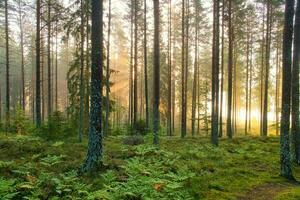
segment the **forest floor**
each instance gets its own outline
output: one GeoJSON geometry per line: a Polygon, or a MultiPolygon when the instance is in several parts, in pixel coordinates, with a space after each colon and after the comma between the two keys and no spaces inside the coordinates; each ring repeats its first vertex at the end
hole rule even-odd
{"type": "MultiPolygon", "coordinates": [[[[151,135],[146,136],[144,145],[132,146],[123,144],[123,137],[109,137],[105,139],[104,150],[104,163],[106,167],[103,171],[78,177],[76,172],[86,156],[86,141],[78,143],[75,138],[68,138],[57,141],[47,141],[35,136],[4,136],[3,133],[0,137],[0,199],[109,199],[125,199],[129,200],[150,199],[180,199],[184,200],[193,199],[222,200],[228,199],[245,200],[300,200],[300,186],[287,181],[279,176],[280,167],[279,162],[279,137],[273,137],[263,139],[256,137],[246,137],[236,138],[231,141],[222,138],[219,147],[213,147],[207,138],[190,138],[182,139],[175,137],[161,137],[159,148],[153,147],[151,135]]],[[[295,168],[295,176],[300,179],[300,168],[295,168]]]]}

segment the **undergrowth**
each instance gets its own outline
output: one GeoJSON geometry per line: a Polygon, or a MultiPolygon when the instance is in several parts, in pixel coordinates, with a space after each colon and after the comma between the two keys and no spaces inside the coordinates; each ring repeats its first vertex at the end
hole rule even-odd
{"type": "MultiPolygon", "coordinates": [[[[75,139],[70,138],[65,140],[47,141],[39,137],[31,136],[0,136],[0,199],[113,199],[131,200],[148,199],[176,199],[180,200],[197,199],[235,199],[242,196],[253,187],[268,182],[280,182],[284,180],[279,177],[279,156],[278,138],[272,138],[262,139],[249,137],[230,140],[225,139],[220,141],[220,147],[211,146],[206,138],[189,138],[185,139],[162,137],[160,146],[155,148],[152,144],[152,139],[150,134],[144,138],[144,144],[134,146],[123,144],[123,137],[109,137],[105,139],[104,163],[108,166],[106,171],[91,175],[78,176],[76,172],[86,156],[86,141],[77,144],[75,139]]],[[[284,193],[278,200],[287,199],[286,195],[299,197],[299,190],[284,193]]]]}

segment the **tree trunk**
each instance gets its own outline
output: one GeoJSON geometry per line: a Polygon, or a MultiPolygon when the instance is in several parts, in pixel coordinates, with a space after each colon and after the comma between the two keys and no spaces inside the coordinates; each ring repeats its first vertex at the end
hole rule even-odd
{"type": "Polygon", "coordinates": [[[51,0],[48,0],[48,4],[47,19],[47,31],[48,29],[47,38],[47,57],[48,75],[47,79],[48,89],[47,97],[48,97],[47,107],[48,117],[49,118],[52,112],[52,99],[51,76],[51,40],[50,42],[51,36],[51,0]]]}
{"type": "Polygon", "coordinates": [[[263,79],[264,81],[264,63],[265,65],[264,58],[264,53],[265,35],[265,4],[263,7],[263,19],[262,23],[263,27],[262,34],[261,53],[261,63],[260,80],[260,134],[262,137],[263,133],[263,114],[264,102],[263,98],[264,84],[263,79]]]}
{"type": "Polygon", "coordinates": [[[106,136],[108,135],[109,127],[110,106],[110,44],[111,26],[111,0],[109,0],[109,6],[108,11],[109,9],[108,18],[108,31],[107,46],[106,71],[106,112],[105,129],[104,133],[106,136]]]}
{"type": "Polygon", "coordinates": [[[84,2],[85,1],[81,0],[80,3],[81,10],[80,11],[81,18],[80,33],[80,74],[80,106],[79,121],[78,136],[79,142],[82,142],[83,128],[83,123],[84,105],[84,98],[85,94],[84,83],[84,40],[85,42],[84,27],[85,23],[84,22],[84,2]]]}
{"type": "Polygon", "coordinates": [[[225,0],[222,0],[222,22],[221,29],[222,27],[221,45],[221,80],[220,97],[220,108],[219,125],[219,137],[222,137],[223,135],[223,100],[224,78],[224,46],[225,30],[225,0]]]}
{"type": "Polygon", "coordinates": [[[249,15],[247,18],[247,35],[246,54],[246,102],[245,123],[245,135],[248,135],[248,125],[249,103],[249,88],[252,86],[249,86],[249,71],[250,61],[249,57],[250,51],[250,28],[249,15]]]}
{"type": "Polygon", "coordinates": [[[10,73],[9,52],[9,32],[8,15],[8,0],[5,0],[5,32],[6,46],[5,45],[6,52],[6,133],[9,131],[10,127],[10,73]]]}
{"type": "Polygon", "coordinates": [[[154,8],[154,59],[154,77],[154,97],[153,116],[154,116],[153,121],[154,138],[153,143],[157,146],[159,142],[158,139],[158,133],[160,124],[159,113],[160,90],[160,40],[159,36],[160,30],[159,28],[160,24],[160,19],[159,4],[159,0],[153,0],[154,8]]]}
{"type": "Polygon", "coordinates": [[[171,43],[172,45],[171,36],[171,21],[171,16],[172,12],[171,7],[171,0],[169,0],[169,15],[168,24],[169,24],[168,31],[168,103],[167,120],[167,131],[169,136],[173,135],[172,134],[172,126],[171,122],[172,110],[172,104],[171,106],[172,98],[172,71],[171,54],[171,43]]]}
{"type": "Polygon", "coordinates": [[[20,30],[21,54],[21,106],[23,111],[25,111],[25,77],[24,62],[25,58],[24,57],[24,38],[23,21],[23,14],[22,9],[21,0],[18,1],[19,11],[19,22],[20,30]]]}
{"type": "Polygon", "coordinates": [[[300,56],[300,0],[297,0],[297,4],[295,16],[294,35],[294,47],[293,58],[292,79],[292,135],[294,139],[294,143],[295,157],[297,164],[300,164],[300,136],[299,115],[299,78],[300,56]]]}
{"type": "Polygon", "coordinates": [[[36,97],[34,98],[36,98],[35,103],[36,101],[36,110],[35,108],[36,116],[36,126],[39,127],[41,126],[41,99],[40,80],[40,14],[41,4],[40,6],[41,0],[37,0],[36,17],[36,94],[35,92],[36,97]]]}
{"type": "Polygon", "coordinates": [[[137,47],[138,37],[138,15],[137,11],[138,5],[138,0],[134,0],[134,66],[133,89],[134,96],[133,99],[133,119],[134,125],[136,128],[137,118],[137,112],[138,114],[137,108],[138,104],[137,99],[138,99],[137,88],[137,80],[138,72],[137,68],[138,62],[137,64],[138,58],[138,51],[137,47]]]}
{"type": "Polygon", "coordinates": [[[147,5],[146,0],[144,0],[144,75],[145,83],[144,81],[145,93],[145,102],[146,120],[146,125],[149,130],[150,127],[149,108],[149,104],[148,89],[148,69],[147,65],[148,61],[147,56],[147,5]]]}
{"type": "Polygon", "coordinates": [[[196,2],[195,3],[195,24],[195,48],[194,65],[194,71],[193,84],[192,101],[192,117],[191,122],[192,132],[192,136],[196,135],[195,134],[195,130],[196,112],[196,104],[197,90],[198,76],[197,78],[198,72],[198,22],[199,24],[198,15],[198,6],[196,2]]]}
{"type": "Polygon", "coordinates": [[[228,91],[227,110],[227,136],[231,139],[233,135],[232,128],[232,76],[233,58],[233,36],[232,17],[232,0],[229,0],[228,15],[228,34],[229,40],[228,59],[228,91]]]}
{"type": "Polygon", "coordinates": [[[56,32],[55,35],[56,35],[55,40],[56,45],[55,50],[55,108],[57,112],[58,110],[58,20],[56,20],[56,24],[55,27],[56,25],[55,32],[56,32]]]}
{"type": "Polygon", "coordinates": [[[264,91],[263,118],[263,129],[262,133],[265,138],[268,134],[268,97],[269,77],[270,59],[270,55],[271,35],[271,29],[272,19],[271,21],[272,15],[272,8],[270,0],[268,0],[267,3],[267,24],[266,39],[266,43],[265,62],[265,78],[264,91]]]}
{"type": "Polygon", "coordinates": [[[185,65],[185,0],[182,0],[182,59],[181,57],[182,65],[181,75],[182,77],[181,89],[182,89],[181,93],[182,97],[181,102],[181,136],[183,139],[186,135],[186,107],[185,102],[186,104],[185,97],[185,67],[188,67],[186,66],[185,65]]]}
{"type": "Polygon", "coordinates": [[[86,160],[81,169],[82,172],[90,171],[95,170],[102,166],[102,160],[103,156],[102,151],[102,141],[103,137],[102,132],[102,92],[103,70],[103,8],[103,0],[92,0],[91,4],[92,6],[92,12],[91,16],[92,20],[92,34],[91,38],[92,50],[92,56],[91,79],[91,106],[90,117],[89,126],[90,124],[89,132],[88,151],[86,160]]]}
{"type": "Polygon", "coordinates": [[[280,155],[281,171],[281,175],[287,179],[294,180],[293,176],[292,171],[290,152],[290,138],[289,134],[290,130],[290,114],[291,92],[291,82],[292,74],[291,76],[292,56],[292,51],[293,29],[294,5],[294,0],[286,0],[285,7],[284,33],[283,36],[283,51],[282,82],[282,111],[281,116],[280,139],[280,155]]]}
{"type": "Polygon", "coordinates": [[[217,145],[218,145],[218,122],[219,116],[218,118],[219,111],[218,106],[219,108],[219,0],[214,0],[214,17],[213,44],[213,51],[212,60],[213,58],[212,65],[212,111],[211,132],[211,140],[212,144],[217,145]]]}

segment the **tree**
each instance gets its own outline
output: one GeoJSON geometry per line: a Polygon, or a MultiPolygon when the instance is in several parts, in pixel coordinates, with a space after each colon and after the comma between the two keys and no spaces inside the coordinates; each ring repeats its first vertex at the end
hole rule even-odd
{"type": "Polygon", "coordinates": [[[144,0],[144,75],[145,83],[144,81],[145,93],[145,103],[146,119],[146,123],[148,130],[150,127],[149,108],[148,85],[148,79],[147,58],[147,4],[147,0],[144,0]]]}
{"type": "Polygon", "coordinates": [[[293,29],[294,7],[294,0],[286,0],[285,7],[285,19],[284,23],[283,44],[283,55],[282,60],[283,58],[282,73],[282,107],[281,116],[280,139],[280,155],[281,171],[281,175],[290,180],[294,180],[292,173],[292,169],[290,157],[290,138],[289,134],[290,128],[290,113],[291,91],[291,77],[292,55],[292,47],[293,29]]]}
{"type": "Polygon", "coordinates": [[[5,29],[6,47],[5,45],[6,53],[6,132],[7,132],[10,126],[10,75],[9,50],[9,32],[8,15],[8,0],[5,0],[5,29]]]}
{"type": "Polygon", "coordinates": [[[47,63],[48,75],[47,79],[48,85],[48,93],[47,95],[48,99],[47,106],[48,114],[48,118],[50,117],[52,110],[52,90],[51,85],[52,83],[51,78],[52,80],[51,71],[51,40],[50,42],[51,36],[51,20],[52,22],[51,15],[51,7],[52,5],[51,0],[48,0],[47,7],[48,5],[47,18],[47,30],[48,28],[47,37],[47,63]]]}
{"type": "Polygon", "coordinates": [[[213,40],[212,61],[212,110],[211,131],[211,141],[214,145],[218,145],[218,124],[219,116],[218,118],[219,110],[219,14],[219,9],[220,3],[219,5],[219,0],[215,0],[214,2],[214,6],[213,31],[213,40]]]}
{"type": "Polygon", "coordinates": [[[299,78],[300,56],[300,5],[300,0],[297,0],[297,3],[295,15],[294,36],[294,50],[293,55],[292,76],[292,127],[292,134],[294,142],[294,146],[296,162],[300,165],[300,135],[299,114],[299,78]]]}
{"type": "Polygon", "coordinates": [[[105,132],[104,130],[105,135],[108,135],[109,125],[110,107],[110,44],[111,26],[111,0],[109,0],[109,6],[108,11],[109,9],[108,18],[108,31],[107,46],[106,71],[106,113],[105,128],[105,132]]]}
{"type": "Polygon", "coordinates": [[[187,60],[185,50],[186,52],[186,45],[185,26],[185,13],[186,9],[185,6],[186,0],[182,0],[182,42],[182,47],[181,68],[182,68],[181,73],[181,115],[181,136],[183,139],[186,135],[186,86],[185,88],[186,82],[186,68],[188,67],[186,64],[185,60],[187,60]]]}
{"type": "Polygon", "coordinates": [[[268,130],[268,100],[269,78],[270,58],[270,50],[271,40],[271,36],[272,26],[271,28],[272,22],[272,8],[271,1],[269,0],[267,0],[267,18],[266,25],[267,29],[266,32],[265,51],[265,74],[264,93],[263,112],[262,125],[263,123],[262,130],[262,136],[267,136],[268,130]]]}
{"type": "Polygon", "coordinates": [[[41,101],[40,78],[40,68],[41,70],[40,61],[40,21],[40,17],[41,11],[40,13],[41,5],[41,0],[37,0],[36,17],[36,87],[35,85],[36,89],[35,95],[36,95],[35,99],[36,107],[35,111],[36,113],[36,126],[39,127],[41,126],[41,101]]]}
{"type": "Polygon", "coordinates": [[[229,0],[228,11],[228,34],[229,40],[228,59],[228,91],[227,110],[227,136],[230,138],[232,138],[233,134],[232,129],[232,76],[233,58],[233,36],[232,17],[232,0],[229,0]]]}
{"type": "Polygon", "coordinates": [[[223,135],[223,100],[224,78],[224,51],[225,29],[225,0],[222,0],[222,22],[221,27],[222,31],[221,40],[221,79],[220,96],[220,104],[219,129],[219,137],[222,137],[223,135]]]}
{"type": "Polygon", "coordinates": [[[79,142],[83,141],[82,140],[83,130],[83,121],[84,103],[84,98],[85,94],[84,89],[84,44],[85,40],[84,29],[85,24],[84,19],[84,1],[82,0],[80,2],[80,18],[81,22],[80,27],[80,103],[79,125],[78,131],[79,142]]]}
{"type": "Polygon", "coordinates": [[[160,124],[159,113],[160,90],[160,49],[159,44],[160,46],[160,40],[159,36],[160,32],[159,31],[160,19],[159,4],[159,0],[153,0],[154,8],[153,15],[154,13],[154,67],[154,95],[153,116],[153,124],[154,138],[153,143],[157,146],[159,142],[158,139],[158,133],[160,124]]]}
{"type": "Polygon", "coordinates": [[[193,137],[195,133],[195,129],[196,111],[196,98],[197,92],[196,94],[198,79],[198,58],[198,34],[199,28],[198,23],[199,25],[199,19],[198,15],[199,11],[197,3],[197,1],[195,1],[195,47],[194,66],[194,72],[193,83],[192,102],[192,121],[191,119],[192,124],[191,125],[192,129],[192,133],[193,137]]]}
{"type": "Polygon", "coordinates": [[[173,135],[172,134],[172,123],[171,119],[172,113],[172,62],[171,58],[172,52],[171,54],[172,45],[171,47],[172,42],[171,39],[172,35],[171,30],[172,32],[172,19],[171,21],[172,9],[171,0],[169,0],[169,5],[168,3],[169,8],[168,15],[169,15],[168,22],[168,102],[167,121],[167,131],[169,136],[173,135]]]}
{"type": "Polygon", "coordinates": [[[91,83],[91,105],[89,125],[89,133],[88,150],[86,160],[81,169],[82,172],[92,171],[102,166],[102,141],[103,137],[102,132],[102,92],[103,70],[103,8],[103,0],[91,0],[92,9],[91,20],[92,20],[91,39],[92,50],[91,83]]]}
{"type": "Polygon", "coordinates": [[[135,127],[137,120],[137,107],[138,105],[137,98],[138,100],[137,87],[138,65],[138,50],[137,46],[138,40],[138,9],[137,11],[138,5],[138,0],[134,0],[134,60],[133,71],[134,71],[133,78],[133,122],[135,127]]]}
{"type": "Polygon", "coordinates": [[[23,5],[21,0],[19,0],[18,3],[19,20],[20,34],[20,38],[21,56],[21,106],[24,112],[25,110],[25,73],[24,66],[25,68],[24,60],[25,62],[24,49],[24,37],[23,20],[23,15],[24,15],[22,7],[23,5]]]}

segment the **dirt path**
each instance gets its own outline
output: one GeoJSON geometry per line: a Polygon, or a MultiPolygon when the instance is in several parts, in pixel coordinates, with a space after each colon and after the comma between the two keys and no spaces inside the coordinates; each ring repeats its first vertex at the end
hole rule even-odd
{"type": "Polygon", "coordinates": [[[296,185],[289,183],[269,183],[259,186],[256,187],[252,189],[248,192],[242,197],[239,197],[236,199],[241,200],[274,200],[275,197],[280,193],[284,191],[292,188],[296,186],[296,185]]]}

